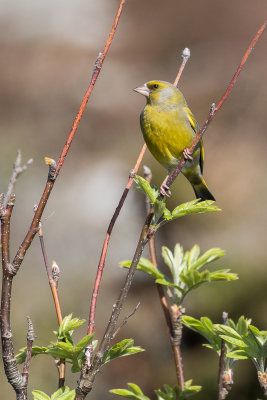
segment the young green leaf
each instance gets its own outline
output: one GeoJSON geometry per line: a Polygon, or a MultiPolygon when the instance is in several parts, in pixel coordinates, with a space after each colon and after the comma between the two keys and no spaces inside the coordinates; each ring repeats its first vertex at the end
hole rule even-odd
{"type": "Polygon", "coordinates": [[[210,344],[211,345],[204,345],[207,347],[211,348],[217,352],[219,354],[221,350],[221,339],[215,327],[210,319],[206,317],[203,317],[199,320],[196,319],[190,316],[184,316],[186,315],[182,316],[182,321],[184,325],[196,332],[202,335],[210,344]]]}
{"type": "Polygon", "coordinates": [[[43,392],[38,390],[34,390],[33,392],[32,390],[33,400],[51,400],[49,396],[43,392]]]}
{"type": "Polygon", "coordinates": [[[161,389],[155,390],[158,400],[183,400],[190,396],[195,394],[199,392],[201,390],[201,386],[191,386],[192,380],[190,380],[185,383],[185,388],[183,391],[180,387],[176,386],[172,388],[168,385],[167,384],[163,385],[165,391],[164,393],[161,389]]]}
{"type": "MultiPolygon", "coordinates": [[[[27,348],[25,347],[23,348],[21,348],[19,353],[14,357],[16,357],[16,361],[20,364],[24,362],[26,357],[27,348]]],[[[33,346],[32,349],[32,357],[37,355],[40,354],[46,354],[47,350],[47,347],[33,346]]]]}
{"type": "MultiPolygon", "coordinates": [[[[143,257],[141,257],[137,267],[137,269],[146,273],[153,276],[156,279],[164,278],[164,274],[163,274],[155,267],[151,261],[143,257]]],[[[120,267],[129,268],[130,268],[131,264],[131,261],[129,260],[124,260],[119,263],[120,267]]]]}
{"type": "Polygon", "coordinates": [[[136,183],[137,184],[136,189],[137,189],[141,191],[146,195],[147,195],[152,205],[154,204],[156,200],[159,195],[159,191],[149,184],[145,179],[140,176],[136,175],[135,179],[134,180],[136,183]]]}
{"type": "Polygon", "coordinates": [[[74,400],[75,398],[75,390],[70,391],[69,387],[68,386],[64,386],[52,394],[51,399],[52,400],[74,400]]]}
{"type": "Polygon", "coordinates": [[[145,350],[138,346],[134,346],[134,340],[132,339],[124,339],[108,349],[104,355],[104,356],[102,360],[102,365],[116,358],[117,358],[134,354],[144,351],[145,350]]]}
{"type": "Polygon", "coordinates": [[[208,200],[199,202],[198,198],[195,200],[181,204],[174,209],[172,213],[173,218],[178,218],[187,215],[199,213],[203,213],[221,211],[217,206],[213,206],[214,201],[208,200]]]}
{"type": "Polygon", "coordinates": [[[114,389],[110,390],[111,393],[116,394],[123,397],[133,400],[150,400],[149,397],[145,396],[140,388],[140,387],[135,384],[131,383],[128,383],[128,386],[129,390],[125,389],[114,389]]]}

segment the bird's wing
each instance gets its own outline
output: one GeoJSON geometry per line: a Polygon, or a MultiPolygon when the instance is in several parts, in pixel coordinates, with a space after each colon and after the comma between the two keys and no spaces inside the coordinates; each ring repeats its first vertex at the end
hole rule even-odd
{"type": "MultiPolygon", "coordinates": [[[[198,124],[194,116],[191,111],[188,107],[184,107],[188,120],[192,128],[196,134],[198,134],[199,128],[198,124]]],[[[201,172],[203,172],[204,160],[204,150],[203,141],[204,140],[200,139],[200,166],[201,172]]]]}

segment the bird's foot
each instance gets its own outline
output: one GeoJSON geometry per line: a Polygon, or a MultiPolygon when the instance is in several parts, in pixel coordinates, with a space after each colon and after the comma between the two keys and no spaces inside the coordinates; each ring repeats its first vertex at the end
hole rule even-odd
{"type": "Polygon", "coordinates": [[[160,191],[161,195],[165,197],[169,197],[171,196],[171,192],[169,188],[169,186],[168,186],[163,182],[160,187],[160,191]]]}
{"type": "Polygon", "coordinates": [[[184,148],[183,155],[186,160],[188,160],[192,161],[193,159],[191,155],[193,153],[188,149],[190,148],[186,148],[185,150],[184,148]]]}

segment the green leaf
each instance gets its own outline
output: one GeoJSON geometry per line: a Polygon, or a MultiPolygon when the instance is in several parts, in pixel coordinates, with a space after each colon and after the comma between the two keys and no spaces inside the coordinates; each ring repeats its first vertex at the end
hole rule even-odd
{"type": "Polygon", "coordinates": [[[220,337],[229,343],[237,347],[245,348],[248,347],[244,342],[243,340],[240,340],[230,336],[224,335],[220,335],[220,337]]]}
{"type": "Polygon", "coordinates": [[[211,249],[210,249],[203,254],[195,261],[193,265],[194,269],[199,269],[203,267],[205,265],[210,263],[215,260],[220,258],[225,255],[225,251],[219,248],[213,248],[211,249]]]}
{"type": "MultiPolygon", "coordinates": [[[[24,362],[26,357],[27,348],[25,347],[19,350],[21,351],[14,357],[16,357],[16,361],[20,364],[24,362]]],[[[40,354],[46,354],[47,350],[47,347],[35,346],[33,346],[32,349],[32,357],[37,355],[40,354]]]]}
{"type": "Polygon", "coordinates": [[[239,350],[235,350],[227,353],[226,355],[228,358],[241,359],[239,360],[245,359],[249,359],[248,355],[247,355],[245,350],[237,349],[239,350]]]}
{"type": "Polygon", "coordinates": [[[138,346],[133,346],[135,340],[131,339],[125,339],[117,343],[108,350],[106,351],[102,360],[102,365],[116,358],[117,358],[134,354],[144,351],[145,350],[138,346]]]}
{"type": "Polygon", "coordinates": [[[140,388],[136,384],[132,383],[128,383],[128,386],[129,390],[125,389],[113,389],[109,391],[120,396],[134,400],[151,400],[146,396],[145,396],[140,388]]]}
{"type": "Polygon", "coordinates": [[[196,332],[202,335],[210,344],[210,346],[208,345],[204,345],[207,347],[211,348],[217,352],[218,353],[220,352],[221,348],[221,339],[219,335],[219,334],[215,328],[215,326],[209,318],[205,317],[203,317],[199,320],[196,319],[190,316],[184,316],[186,315],[182,316],[182,321],[184,325],[196,332]]]}
{"type": "Polygon", "coordinates": [[[177,218],[186,215],[190,214],[203,213],[219,211],[221,210],[216,206],[213,206],[214,201],[208,200],[200,202],[196,199],[196,200],[181,204],[173,210],[172,214],[173,218],[177,218]]]}
{"type": "Polygon", "coordinates": [[[33,400],[50,400],[50,397],[46,394],[43,392],[39,390],[34,390],[33,392],[32,390],[33,400]]]}
{"type": "Polygon", "coordinates": [[[92,343],[94,334],[89,334],[82,338],[75,346],[75,352],[80,352],[85,349],[88,345],[92,343]]]}
{"type": "MultiPolygon", "coordinates": [[[[137,267],[137,269],[146,273],[153,276],[156,279],[160,278],[164,278],[164,274],[163,274],[147,259],[143,257],[141,257],[137,267]]],[[[119,263],[120,267],[129,268],[130,268],[132,261],[128,260],[124,260],[119,263]]]]}
{"type": "Polygon", "coordinates": [[[156,200],[155,199],[154,206],[154,216],[151,224],[155,226],[163,215],[167,217],[168,220],[173,218],[172,217],[170,212],[166,207],[165,200],[160,200],[162,201],[156,200]]]}
{"type": "Polygon", "coordinates": [[[64,387],[59,389],[51,396],[51,400],[74,400],[75,398],[75,390],[70,391],[70,390],[68,386],[64,386],[64,387]]]}
{"type": "Polygon", "coordinates": [[[72,320],[72,314],[70,314],[63,318],[62,323],[61,323],[59,328],[58,335],[60,337],[65,337],[68,332],[71,335],[73,331],[74,330],[82,325],[83,325],[86,320],[84,319],[80,320],[79,318],[73,318],[72,320]]]}
{"type": "Polygon", "coordinates": [[[199,256],[200,252],[200,247],[198,245],[194,245],[190,251],[189,253],[188,260],[188,269],[191,269],[193,265],[195,265],[196,262],[199,256]]]}
{"type": "Polygon", "coordinates": [[[148,196],[149,199],[152,205],[154,204],[156,200],[159,195],[159,191],[149,184],[145,179],[140,176],[136,175],[135,179],[134,180],[136,183],[137,184],[136,189],[140,190],[141,191],[148,196]]]}
{"type": "Polygon", "coordinates": [[[158,400],[183,400],[190,396],[195,394],[201,390],[201,386],[191,386],[192,380],[190,380],[185,383],[185,388],[183,391],[180,387],[176,386],[172,388],[168,385],[167,384],[163,385],[165,391],[164,393],[161,389],[155,390],[158,400]]]}

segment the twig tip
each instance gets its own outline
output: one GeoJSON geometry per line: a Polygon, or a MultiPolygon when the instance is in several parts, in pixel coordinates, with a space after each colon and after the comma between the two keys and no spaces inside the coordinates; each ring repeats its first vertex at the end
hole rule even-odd
{"type": "Polygon", "coordinates": [[[182,58],[185,59],[186,59],[186,62],[190,57],[191,53],[189,48],[186,47],[186,49],[185,47],[182,53],[182,58]]]}

